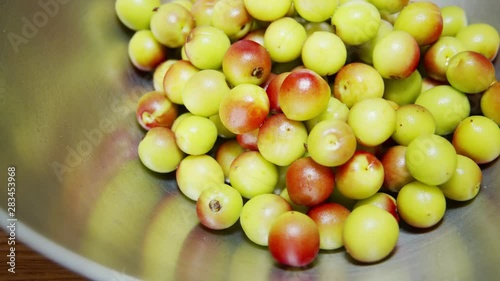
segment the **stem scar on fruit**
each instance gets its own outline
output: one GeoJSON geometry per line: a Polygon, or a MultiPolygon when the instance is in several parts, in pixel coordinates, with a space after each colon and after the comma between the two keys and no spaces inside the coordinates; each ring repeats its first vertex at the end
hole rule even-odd
{"type": "Polygon", "coordinates": [[[215,212],[219,212],[221,210],[221,206],[219,201],[214,199],[209,202],[209,207],[211,211],[215,212]]]}
{"type": "Polygon", "coordinates": [[[261,67],[258,67],[254,68],[251,74],[253,77],[257,77],[258,79],[262,78],[263,72],[263,68],[261,67]]]}

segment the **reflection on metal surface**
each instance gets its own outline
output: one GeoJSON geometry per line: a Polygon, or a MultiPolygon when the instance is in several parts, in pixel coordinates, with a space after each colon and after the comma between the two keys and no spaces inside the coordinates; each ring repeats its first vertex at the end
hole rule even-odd
{"type": "MultiPolygon", "coordinates": [[[[500,191],[497,187],[500,173],[499,161],[484,167],[484,181],[479,196],[468,204],[450,204],[444,220],[437,228],[423,232],[403,227],[397,249],[389,259],[373,265],[360,265],[349,259],[345,251],[323,251],[313,266],[299,270],[284,269],[274,262],[266,248],[253,245],[244,236],[238,224],[224,232],[210,232],[198,225],[194,203],[178,192],[173,174],[163,175],[146,171],[137,158],[137,144],[145,133],[134,119],[135,104],[140,95],[152,89],[152,75],[136,71],[128,61],[126,44],[132,33],[121,26],[114,14],[114,0],[71,1],[63,0],[20,1],[3,0],[0,4],[1,11],[9,11],[0,18],[3,38],[0,42],[0,119],[1,167],[16,166],[18,217],[23,226],[18,229],[19,238],[59,262],[93,279],[106,280],[128,280],[128,274],[146,280],[193,280],[202,277],[206,280],[256,280],[413,280],[417,279],[452,280],[486,279],[499,274],[500,244],[498,237],[500,225],[496,223],[500,207],[500,191]],[[14,48],[8,36],[12,33],[24,38],[14,48]],[[39,4],[51,6],[51,14],[39,4]]],[[[474,2],[462,0],[448,1],[437,1],[442,5],[453,3],[467,8],[471,22],[488,22],[500,29],[500,7],[496,0],[474,2]]],[[[6,209],[6,192],[0,192],[0,207],[6,209]]],[[[498,59],[495,63],[499,79],[500,63],[498,59]]]]}

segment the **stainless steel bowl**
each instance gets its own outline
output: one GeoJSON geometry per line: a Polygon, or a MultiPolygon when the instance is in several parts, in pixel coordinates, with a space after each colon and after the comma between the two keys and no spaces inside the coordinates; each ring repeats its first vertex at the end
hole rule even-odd
{"type": "MultiPolygon", "coordinates": [[[[396,250],[389,259],[373,265],[361,265],[348,258],[344,251],[323,252],[312,266],[299,270],[286,269],[275,264],[266,249],[252,245],[236,226],[221,233],[208,231],[198,226],[193,203],[178,192],[173,176],[156,174],[146,170],[137,158],[136,147],[144,133],[134,119],[135,104],[139,96],[152,88],[151,75],[137,72],[127,59],[127,43],[132,33],[121,25],[114,14],[114,0],[100,1],[41,0],[37,1],[2,0],[0,4],[0,23],[2,39],[0,43],[0,132],[2,188],[0,195],[0,222],[3,227],[15,222],[16,237],[55,261],[94,280],[291,280],[487,280],[499,275],[500,249],[498,215],[500,211],[500,166],[498,162],[484,167],[484,181],[479,196],[471,202],[449,205],[444,219],[439,226],[429,230],[417,231],[403,228],[396,250]],[[8,167],[16,167],[15,221],[9,221],[8,211],[7,174],[8,167]]],[[[447,1],[436,1],[441,5],[455,4],[466,8],[470,22],[488,22],[500,30],[500,6],[497,0],[467,1],[463,0],[447,1]]],[[[495,66],[500,74],[500,63],[497,59],[495,66]]]]}

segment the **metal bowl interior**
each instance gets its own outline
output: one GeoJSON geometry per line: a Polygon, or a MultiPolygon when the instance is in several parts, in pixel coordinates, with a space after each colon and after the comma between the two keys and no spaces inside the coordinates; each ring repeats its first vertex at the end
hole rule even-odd
{"type": "MultiPolygon", "coordinates": [[[[305,269],[293,270],[278,266],[265,248],[251,245],[237,225],[223,232],[210,232],[198,225],[193,202],[181,195],[177,189],[174,176],[153,173],[146,170],[137,158],[136,148],[144,133],[135,120],[135,103],[142,94],[152,89],[151,74],[136,71],[128,61],[126,44],[132,33],[121,25],[114,14],[114,1],[85,1],[53,0],[25,1],[5,0],[0,2],[2,38],[0,42],[0,117],[1,168],[16,166],[16,199],[17,237],[37,250],[65,266],[94,280],[248,280],[480,280],[491,279],[499,274],[500,249],[498,215],[500,211],[500,165],[498,161],[484,167],[484,179],[479,196],[470,202],[459,204],[450,202],[444,220],[436,227],[423,231],[403,227],[396,250],[389,258],[379,263],[367,265],[356,264],[344,251],[322,251],[317,261],[305,269]]],[[[464,7],[468,13],[469,22],[487,22],[500,30],[500,6],[497,0],[466,1],[462,0],[448,1],[434,1],[442,6],[452,4],[464,7]]],[[[3,226],[7,221],[7,191],[0,192],[0,218],[3,226]]],[[[500,63],[497,59],[495,66],[500,80],[500,63]]],[[[2,182],[6,182],[7,173],[2,173],[2,182]]],[[[479,105],[477,101],[471,105],[477,109],[479,105]]]]}

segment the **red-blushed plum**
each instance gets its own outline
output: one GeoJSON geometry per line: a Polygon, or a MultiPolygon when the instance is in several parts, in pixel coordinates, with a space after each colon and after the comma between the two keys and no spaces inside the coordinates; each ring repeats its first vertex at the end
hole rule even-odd
{"type": "Polygon", "coordinates": [[[457,54],[461,52],[466,50],[465,45],[459,40],[454,37],[448,36],[444,36],[446,37],[441,37],[427,49],[423,55],[423,64],[426,74],[433,79],[440,81],[447,82],[446,71],[448,67],[449,61],[457,54]]]}
{"type": "Polygon", "coordinates": [[[489,24],[485,23],[474,23],[468,25],[457,32],[456,38],[463,42],[467,49],[473,51],[480,53],[490,60],[492,60],[497,56],[500,45],[500,36],[496,28],[489,24]]]}
{"type": "Polygon", "coordinates": [[[174,132],[167,128],[163,127],[156,127],[149,130],[140,142],[138,146],[138,156],[142,163],[149,169],[155,172],[162,173],[168,173],[174,171],[185,156],[184,152],[177,146],[174,132]]]}
{"type": "Polygon", "coordinates": [[[261,0],[244,0],[245,7],[250,15],[257,20],[271,22],[279,19],[283,17],[287,14],[289,10],[292,5],[292,0],[277,0],[273,1],[261,0]]]}
{"type": "Polygon", "coordinates": [[[306,214],[309,209],[310,209],[308,206],[300,205],[297,204],[292,201],[288,193],[288,189],[285,187],[280,193],[279,195],[283,198],[289,203],[292,208],[292,210],[300,212],[306,214]]]}
{"type": "Polygon", "coordinates": [[[343,41],[335,34],[329,31],[316,31],[309,36],[304,43],[301,53],[301,58],[305,67],[315,72],[321,76],[329,76],[337,73],[342,66],[346,63],[347,57],[347,49],[343,41]]]}
{"type": "Polygon", "coordinates": [[[236,140],[243,149],[247,150],[258,151],[258,145],[257,143],[260,127],[258,128],[253,130],[245,133],[237,134],[236,136],[236,140]]]}
{"type": "Polygon", "coordinates": [[[384,91],[384,81],[382,77],[375,68],[367,64],[358,62],[354,62],[345,65],[341,68],[335,77],[333,85],[333,96],[345,104],[350,108],[357,102],[366,98],[373,98],[375,97],[382,98],[384,91]]]}
{"type": "Polygon", "coordinates": [[[243,197],[249,199],[258,195],[273,192],[279,180],[279,173],[276,165],[268,161],[257,151],[245,151],[234,159],[230,167],[229,176],[229,180],[232,186],[237,190],[238,190],[243,197]]]}
{"type": "Polygon", "coordinates": [[[151,18],[150,25],[150,29],[157,41],[169,48],[177,48],[182,47],[188,35],[195,26],[195,21],[189,10],[188,10],[183,6],[176,3],[162,3],[154,13],[151,18]]]}
{"type": "Polygon", "coordinates": [[[257,145],[258,149],[264,158],[273,163],[279,166],[287,166],[300,157],[306,152],[305,144],[307,143],[308,133],[306,127],[303,122],[299,121],[291,120],[283,114],[275,114],[267,118],[259,129],[257,139],[257,145]]]}
{"type": "Polygon", "coordinates": [[[192,155],[200,155],[208,153],[213,148],[218,136],[217,128],[211,120],[205,117],[193,115],[194,116],[188,116],[179,123],[175,131],[175,139],[178,147],[187,154],[192,155]]]}
{"type": "Polygon", "coordinates": [[[191,10],[190,12],[195,20],[196,26],[209,25],[211,25],[212,21],[212,17],[214,5],[219,1],[217,0],[195,0],[192,5],[191,10]]]}
{"type": "Polygon", "coordinates": [[[191,62],[184,60],[179,60],[170,67],[165,74],[163,82],[163,87],[166,94],[169,99],[173,102],[177,104],[183,104],[182,94],[184,87],[187,82],[195,73],[199,72],[199,69],[193,66],[191,62]]]}
{"type": "Polygon", "coordinates": [[[228,228],[233,225],[238,221],[241,210],[243,206],[243,199],[237,190],[226,184],[218,184],[220,185],[213,186],[206,189],[200,194],[196,204],[196,212],[201,224],[210,229],[220,230],[228,228]]]}
{"type": "Polygon", "coordinates": [[[415,70],[410,76],[406,78],[396,79],[384,79],[384,91],[383,98],[389,101],[395,102],[397,104],[401,106],[414,103],[418,96],[420,95],[422,87],[422,76],[418,70],[415,70]]]}
{"type": "Polygon", "coordinates": [[[149,29],[150,25],[150,20],[154,13],[154,8],[159,7],[161,4],[160,0],[116,0],[115,3],[115,12],[120,21],[128,28],[136,31],[149,29]]]}
{"type": "Polygon", "coordinates": [[[500,129],[494,121],[486,117],[480,115],[476,115],[465,118],[457,127],[453,134],[452,143],[458,154],[466,156],[470,158],[479,164],[483,164],[491,162],[497,158],[500,154],[500,129]]]}
{"type": "Polygon", "coordinates": [[[269,83],[269,84],[266,89],[265,89],[269,99],[270,105],[270,112],[275,114],[276,113],[282,113],[282,111],[279,104],[278,93],[279,95],[279,90],[283,82],[283,81],[291,72],[287,71],[276,75],[269,83]]]}
{"type": "Polygon", "coordinates": [[[223,72],[228,82],[234,86],[245,83],[260,85],[267,79],[271,71],[272,64],[270,56],[266,49],[262,45],[250,40],[239,40],[231,45],[229,49],[226,52],[223,58],[222,65],[223,72]]]}
{"type": "Polygon", "coordinates": [[[197,201],[201,193],[206,189],[224,183],[225,178],[222,168],[214,158],[205,154],[203,155],[188,155],[181,161],[176,171],[176,180],[178,188],[185,196],[194,201],[197,201]],[[191,176],[196,173],[195,177],[191,176]]]}
{"type": "Polygon", "coordinates": [[[303,25],[293,18],[289,17],[284,17],[272,22],[272,23],[268,26],[264,35],[264,46],[268,51],[273,62],[282,63],[291,62],[300,57],[303,44],[307,38],[307,34],[303,25]]]}
{"type": "Polygon", "coordinates": [[[279,90],[278,97],[278,101],[281,109],[286,116],[290,119],[300,121],[304,121],[315,117],[322,113],[327,108],[331,92],[329,85],[323,78],[311,70],[305,69],[292,71],[283,81],[279,90]]]}
{"type": "Polygon", "coordinates": [[[253,24],[253,19],[246,9],[245,5],[243,0],[220,0],[215,3],[213,8],[212,15],[212,26],[220,29],[232,40],[237,40],[245,36],[250,31],[253,24]]]}
{"type": "Polygon", "coordinates": [[[292,211],[290,204],[282,197],[276,194],[261,194],[249,199],[244,205],[240,214],[240,223],[243,230],[248,239],[260,246],[268,246],[268,242],[269,232],[272,225],[279,216],[289,211],[292,211]]]}
{"type": "Polygon", "coordinates": [[[189,61],[196,67],[200,69],[219,69],[222,65],[222,61],[225,53],[230,46],[231,42],[227,35],[222,30],[210,25],[205,25],[201,26],[195,26],[186,38],[183,48],[189,61]]]}
{"type": "Polygon", "coordinates": [[[286,184],[289,196],[292,201],[297,204],[311,207],[322,203],[329,198],[335,185],[335,175],[332,169],[317,163],[310,157],[302,157],[292,162],[288,168],[286,175],[286,184]]]}
{"type": "Polygon", "coordinates": [[[396,199],[399,216],[403,221],[412,226],[418,228],[428,228],[437,224],[444,216],[446,209],[446,199],[439,187],[433,185],[429,185],[418,181],[413,181],[402,188],[398,194],[396,199]]]}
{"type": "Polygon", "coordinates": [[[345,44],[353,46],[362,44],[374,38],[377,34],[381,20],[381,16],[377,8],[372,3],[361,1],[350,1],[338,6],[331,18],[331,23],[335,32],[342,40],[345,44]]]}
{"type": "Polygon", "coordinates": [[[216,160],[222,169],[224,175],[225,181],[229,183],[229,175],[230,167],[234,159],[245,151],[239,144],[235,139],[228,139],[219,145],[214,156],[216,160]]]}
{"type": "Polygon", "coordinates": [[[340,204],[332,202],[326,202],[310,208],[307,214],[316,224],[318,228],[320,236],[320,249],[325,250],[333,250],[341,248],[343,244],[342,234],[345,220],[350,213],[349,209],[340,204]]]}
{"type": "Polygon", "coordinates": [[[494,82],[482,95],[480,101],[480,105],[483,115],[493,120],[496,124],[500,126],[500,82],[494,82]]]}
{"type": "Polygon", "coordinates": [[[443,28],[441,36],[456,36],[457,32],[468,25],[468,21],[466,12],[462,7],[455,5],[448,5],[441,8],[441,12],[443,20],[443,28]]]}
{"type": "Polygon", "coordinates": [[[329,120],[338,120],[346,122],[348,117],[349,109],[346,105],[331,95],[328,105],[327,109],[322,113],[314,118],[305,121],[306,126],[309,132],[317,124],[322,121],[329,120]]]}
{"type": "Polygon", "coordinates": [[[184,105],[188,111],[198,116],[209,117],[217,114],[219,110],[221,100],[230,89],[226,81],[226,76],[221,71],[209,69],[202,70],[193,74],[185,84],[181,94],[184,105]]]}
{"type": "Polygon", "coordinates": [[[150,30],[138,30],[130,39],[128,45],[128,55],[130,60],[134,66],[138,69],[142,71],[151,71],[155,69],[157,65],[161,63],[166,60],[167,54],[167,49],[158,42],[154,37],[150,30]]]}
{"type": "Polygon", "coordinates": [[[349,198],[359,200],[368,198],[378,192],[381,188],[384,181],[384,168],[380,160],[371,153],[364,151],[356,151],[352,157],[345,163],[336,168],[335,176],[336,188],[345,196],[349,198]]]}
{"type": "Polygon", "coordinates": [[[443,20],[440,8],[435,3],[429,2],[413,2],[408,4],[405,8],[401,10],[394,23],[394,30],[402,30],[407,32],[413,36],[419,45],[423,46],[434,43],[441,35],[443,28],[443,20]]]}
{"type": "Polygon", "coordinates": [[[289,211],[278,217],[272,225],[269,233],[268,244],[268,248],[273,258],[280,264],[295,267],[303,267],[308,265],[314,261],[319,253],[320,247],[320,236],[318,228],[315,222],[309,217],[302,213],[294,211],[289,211]]]}
{"type": "Polygon", "coordinates": [[[380,160],[384,168],[384,177],[383,188],[391,192],[399,192],[400,189],[409,182],[414,181],[413,177],[408,170],[406,166],[406,154],[407,146],[397,145],[389,148],[382,156],[380,160]]]}
{"type": "Polygon", "coordinates": [[[395,30],[389,32],[375,43],[372,57],[373,65],[382,76],[384,78],[396,79],[407,78],[416,70],[420,60],[420,49],[416,40],[407,32],[399,30],[395,30]]]}
{"type": "Polygon", "coordinates": [[[312,159],[322,165],[332,167],[342,165],[350,159],[356,150],[357,142],[353,131],[347,123],[343,121],[333,119],[322,121],[315,125],[309,133],[307,144],[308,152],[312,159]]]}
{"type": "Polygon", "coordinates": [[[177,105],[173,103],[167,98],[163,92],[156,91],[152,91],[146,93],[140,97],[137,103],[136,114],[136,118],[141,126],[145,129],[148,130],[154,127],[165,127],[170,128],[178,115],[178,109],[177,105]]]}
{"type": "Polygon", "coordinates": [[[446,198],[457,201],[467,201],[476,197],[479,193],[482,180],[482,170],[474,161],[466,156],[461,155],[457,155],[457,167],[455,172],[449,180],[443,184],[439,185],[440,188],[446,198]]]}
{"type": "Polygon", "coordinates": [[[399,222],[399,216],[397,212],[397,208],[396,199],[390,195],[386,193],[382,192],[377,192],[377,193],[365,199],[360,200],[354,205],[353,209],[359,208],[360,207],[364,205],[372,205],[380,208],[388,212],[392,215],[393,215],[397,222],[399,222]]]}
{"type": "Polygon", "coordinates": [[[163,82],[164,80],[165,75],[168,70],[174,63],[178,61],[177,59],[168,59],[158,65],[154,70],[153,75],[153,89],[156,91],[164,92],[163,82]]]}
{"type": "Polygon", "coordinates": [[[357,140],[360,144],[371,147],[372,146],[376,146],[381,144],[390,138],[394,131],[396,126],[396,112],[395,110],[388,101],[382,98],[366,98],[359,101],[352,106],[349,112],[347,123],[352,129],[357,140]]]}
{"type": "Polygon", "coordinates": [[[424,107],[416,104],[409,104],[399,107],[396,111],[396,127],[391,137],[396,142],[401,145],[407,146],[411,141],[420,135],[425,134],[434,134],[436,130],[436,125],[432,113],[424,107]]]}
{"type": "Polygon", "coordinates": [[[269,100],[264,89],[256,85],[250,84],[240,84],[231,89],[223,98],[221,101],[219,111],[219,115],[222,122],[227,129],[236,134],[239,134],[258,129],[267,117],[270,109],[269,100]]]}
{"type": "Polygon", "coordinates": [[[411,175],[417,180],[425,184],[434,186],[437,185],[442,184],[451,178],[456,168],[457,158],[455,149],[451,143],[448,140],[441,136],[433,134],[426,134],[416,137],[407,147],[407,151],[405,156],[406,160],[406,165],[411,175]]]}
{"type": "Polygon", "coordinates": [[[399,225],[393,215],[386,211],[378,207],[371,205],[365,205],[357,208],[352,211],[345,221],[343,231],[343,240],[346,251],[351,257],[360,262],[367,263],[372,263],[377,262],[385,258],[391,254],[396,246],[399,236],[399,225]]]}
{"type": "Polygon", "coordinates": [[[458,53],[451,58],[446,69],[446,77],[448,82],[455,88],[465,93],[474,94],[482,92],[488,89],[491,84],[495,81],[495,68],[492,62],[482,54],[472,51],[464,51],[459,53],[458,53]]]}
{"type": "Polygon", "coordinates": [[[453,87],[449,85],[438,85],[420,94],[415,102],[415,104],[422,106],[432,113],[436,125],[436,129],[435,133],[439,135],[446,135],[452,133],[460,122],[460,121],[469,116],[471,108],[470,107],[470,103],[466,95],[453,87]]]}

